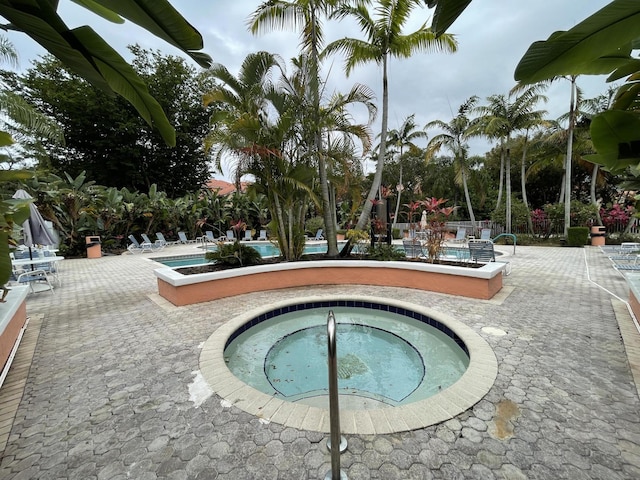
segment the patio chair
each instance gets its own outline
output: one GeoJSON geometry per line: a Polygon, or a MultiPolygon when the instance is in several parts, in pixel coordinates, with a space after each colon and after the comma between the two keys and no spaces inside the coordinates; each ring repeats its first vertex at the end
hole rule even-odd
{"type": "Polygon", "coordinates": [[[267,235],[267,231],[263,229],[261,229],[258,237],[257,240],[262,241],[266,241],[268,240],[267,235]]]}
{"type": "Polygon", "coordinates": [[[233,230],[227,230],[226,234],[226,238],[224,237],[222,237],[226,239],[226,241],[233,241],[235,240],[235,236],[233,230]]]}
{"type": "Polygon", "coordinates": [[[151,247],[155,250],[159,250],[163,249],[166,245],[162,243],[158,240],[155,241],[157,242],[153,242],[152,243],[147,234],[143,233],[142,232],[141,236],[143,239],[144,243],[151,245],[151,247]]]}
{"type": "Polygon", "coordinates": [[[188,239],[185,233],[186,232],[178,232],[178,236],[179,240],[178,242],[184,244],[195,243],[196,241],[195,239],[191,240],[188,239]]]}
{"type": "MultiPolygon", "coordinates": [[[[59,275],[59,268],[58,261],[52,261],[54,262],[38,263],[34,264],[34,269],[45,271],[47,275],[52,277],[55,284],[59,287],[61,286],[61,281],[59,275]]],[[[48,250],[43,250],[44,257],[55,257],[56,253],[52,251],[48,250]]]]}
{"type": "Polygon", "coordinates": [[[21,284],[28,284],[30,289],[31,293],[38,293],[44,291],[50,290],[52,293],[54,290],[53,286],[47,276],[47,272],[41,269],[40,269],[26,271],[18,275],[17,282],[21,284]],[[43,290],[37,290],[34,288],[34,284],[39,284],[39,283],[43,284],[47,287],[43,290]]]}
{"type": "Polygon", "coordinates": [[[470,260],[471,260],[477,263],[478,261],[482,262],[486,262],[495,261],[495,252],[493,242],[480,240],[476,240],[474,241],[470,241],[468,244],[470,260]]]}
{"type": "Polygon", "coordinates": [[[130,239],[131,244],[127,246],[127,250],[132,253],[138,253],[151,252],[153,251],[153,247],[151,243],[144,242],[142,243],[138,242],[136,238],[132,234],[128,236],[129,241],[130,239]]]}
{"type": "Polygon", "coordinates": [[[406,257],[411,258],[420,258],[425,256],[423,252],[421,243],[417,240],[409,239],[405,239],[403,242],[403,247],[406,257]]]}
{"type": "Polygon", "coordinates": [[[323,229],[318,229],[315,236],[313,240],[324,240],[325,238],[323,235],[323,229]]]}
{"type": "Polygon", "coordinates": [[[161,243],[165,245],[166,246],[170,245],[174,245],[178,243],[180,243],[180,241],[167,241],[162,232],[157,232],[156,235],[157,238],[156,243],[161,243]]]}
{"type": "Polygon", "coordinates": [[[242,239],[242,241],[251,241],[252,239],[252,235],[251,230],[245,230],[244,235],[244,236],[242,239]]]}
{"type": "Polygon", "coordinates": [[[487,228],[482,228],[481,231],[480,240],[486,241],[490,241],[491,239],[491,229],[487,228]]]}
{"type": "Polygon", "coordinates": [[[458,227],[456,234],[456,237],[452,240],[450,240],[454,243],[465,243],[466,241],[466,228],[464,227],[458,227]]]}

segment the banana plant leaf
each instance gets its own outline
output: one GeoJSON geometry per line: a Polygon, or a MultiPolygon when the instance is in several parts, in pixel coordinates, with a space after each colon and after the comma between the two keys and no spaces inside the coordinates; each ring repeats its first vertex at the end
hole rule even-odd
{"type": "Polygon", "coordinates": [[[619,110],[608,110],[593,117],[590,127],[590,132],[593,144],[597,154],[585,156],[585,160],[602,165],[607,170],[613,173],[621,173],[628,167],[637,166],[640,162],[640,114],[629,111],[619,110]]]}
{"type": "Polygon", "coordinates": [[[471,2],[471,0],[425,0],[426,5],[430,8],[436,7],[435,8],[431,29],[435,32],[436,36],[442,35],[454,22],[461,14],[471,2]]]}
{"type": "MultiPolygon", "coordinates": [[[[0,0],[0,15],[11,23],[11,28],[22,31],[59,59],[73,71],[97,87],[108,92],[115,91],[131,103],[149,124],[156,127],[167,144],[175,146],[175,132],[159,104],[151,95],[147,88],[129,64],[90,27],[84,26],[70,30],[56,11],[59,2],[28,0],[0,0]]],[[[81,5],[104,18],[121,23],[123,16],[171,44],[181,49],[202,66],[207,68],[213,60],[207,55],[199,51],[203,46],[202,36],[165,0],[75,0],[81,5]]]]}
{"type": "Polygon", "coordinates": [[[615,0],[569,30],[555,32],[545,41],[533,42],[515,69],[515,80],[524,83],[534,83],[563,75],[600,74],[608,74],[628,64],[633,42],[640,37],[640,2],[633,0],[615,0]]]}

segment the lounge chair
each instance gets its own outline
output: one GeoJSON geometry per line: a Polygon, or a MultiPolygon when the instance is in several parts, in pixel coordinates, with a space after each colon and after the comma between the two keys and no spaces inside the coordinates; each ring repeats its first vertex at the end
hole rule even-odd
{"type": "Polygon", "coordinates": [[[456,237],[452,240],[450,240],[454,243],[465,243],[466,241],[466,228],[464,227],[458,227],[456,234],[456,237]]]}
{"type": "Polygon", "coordinates": [[[468,246],[471,260],[477,263],[478,261],[482,262],[486,262],[495,261],[495,254],[493,242],[490,241],[478,240],[468,242],[468,246]]]}
{"type": "Polygon", "coordinates": [[[313,240],[324,240],[325,238],[323,235],[323,229],[318,229],[315,236],[313,240]]]}
{"type": "Polygon", "coordinates": [[[491,229],[487,228],[482,228],[481,231],[480,240],[491,240],[491,229]]]}
{"type": "Polygon", "coordinates": [[[167,241],[164,236],[162,232],[157,232],[156,235],[157,238],[156,243],[161,243],[165,245],[165,246],[172,245],[179,243],[181,242],[179,241],[167,241]]]}
{"type": "Polygon", "coordinates": [[[268,240],[267,235],[267,231],[265,230],[260,230],[259,236],[258,236],[257,240],[262,241],[266,241],[268,240]]]}
{"type": "Polygon", "coordinates": [[[423,252],[421,243],[417,240],[407,239],[409,240],[403,240],[403,247],[406,257],[411,258],[419,258],[425,256],[423,252]]]}
{"type": "Polygon", "coordinates": [[[178,232],[179,243],[185,244],[194,243],[197,241],[195,240],[189,240],[186,235],[185,232],[178,232]]]}
{"type": "Polygon", "coordinates": [[[511,266],[510,261],[496,260],[494,246],[493,242],[490,240],[473,240],[468,243],[470,260],[476,262],[490,262],[505,263],[505,268],[502,273],[508,276],[511,272],[511,266]]]}
{"type": "Polygon", "coordinates": [[[128,238],[132,243],[126,248],[132,253],[138,253],[151,252],[153,251],[153,247],[151,243],[144,242],[140,243],[137,240],[133,235],[129,235],[128,238]]]}
{"type": "MultiPolygon", "coordinates": [[[[233,230],[227,230],[226,235],[226,241],[233,241],[235,240],[235,236],[233,230]]],[[[225,238],[224,236],[223,238],[225,238]]]]}
{"type": "Polygon", "coordinates": [[[206,231],[204,237],[202,238],[206,241],[215,242],[213,243],[217,242],[217,239],[214,237],[213,232],[213,231],[206,231]]]}
{"type": "Polygon", "coordinates": [[[163,244],[160,240],[156,240],[155,242],[151,242],[147,234],[144,233],[140,235],[143,239],[144,243],[150,244],[154,250],[159,250],[163,249],[166,245],[166,243],[163,244]]]}
{"type": "Polygon", "coordinates": [[[242,239],[242,241],[251,241],[252,239],[252,235],[251,230],[245,230],[244,235],[244,236],[242,239]]]}

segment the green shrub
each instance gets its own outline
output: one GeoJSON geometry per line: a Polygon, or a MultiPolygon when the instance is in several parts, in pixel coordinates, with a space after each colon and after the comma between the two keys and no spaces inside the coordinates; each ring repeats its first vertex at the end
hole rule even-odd
{"type": "Polygon", "coordinates": [[[307,234],[315,236],[318,229],[324,229],[324,222],[323,218],[319,216],[314,217],[310,218],[305,222],[305,230],[307,234]]]}
{"type": "Polygon", "coordinates": [[[381,244],[376,244],[372,247],[369,247],[366,252],[368,259],[382,261],[388,261],[401,260],[407,257],[406,256],[405,253],[396,249],[393,245],[381,244]]]}
{"type": "Polygon", "coordinates": [[[567,246],[583,246],[587,244],[589,233],[589,227],[571,227],[567,229],[567,246]]]}
{"type": "Polygon", "coordinates": [[[219,244],[216,251],[206,253],[205,258],[210,261],[215,261],[216,263],[231,266],[247,266],[259,264],[262,258],[260,254],[256,249],[238,242],[227,244],[219,244]]]}

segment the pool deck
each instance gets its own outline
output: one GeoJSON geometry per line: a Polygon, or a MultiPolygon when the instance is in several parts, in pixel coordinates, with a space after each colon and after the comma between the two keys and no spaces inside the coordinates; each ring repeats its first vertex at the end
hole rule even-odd
{"type": "MultiPolygon", "coordinates": [[[[325,435],[270,423],[242,411],[209,392],[199,371],[200,349],[212,332],[231,318],[258,306],[303,296],[344,293],[345,286],[306,287],[250,294],[182,307],[173,306],[158,295],[151,257],[195,252],[193,246],[174,246],[157,253],[62,261],[62,287],[27,297],[27,310],[31,320],[9,375],[0,391],[0,419],[10,426],[0,432],[1,478],[6,479],[292,479],[322,479],[331,466],[325,435]]],[[[513,267],[500,294],[488,301],[393,287],[347,287],[355,295],[399,299],[446,313],[472,328],[492,346],[498,361],[497,380],[487,395],[471,409],[443,423],[404,433],[347,436],[349,448],[342,456],[342,467],[350,479],[623,479],[640,478],[640,337],[624,302],[629,298],[625,280],[598,247],[573,248],[517,247],[516,255],[507,247],[498,247],[513,267]]]]}

